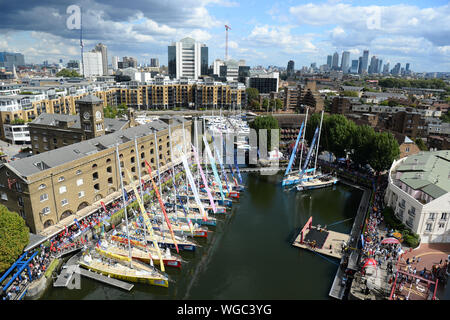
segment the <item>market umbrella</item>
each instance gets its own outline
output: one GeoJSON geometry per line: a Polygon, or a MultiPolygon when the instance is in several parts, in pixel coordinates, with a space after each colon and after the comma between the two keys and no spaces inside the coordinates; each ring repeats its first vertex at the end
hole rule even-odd
{"type": "Polygon", "coordinates": [[[394,238],[387,238],[383,240],[382,239],[381,244],[396,244],[401,242],[398,239],[394,238]]]}

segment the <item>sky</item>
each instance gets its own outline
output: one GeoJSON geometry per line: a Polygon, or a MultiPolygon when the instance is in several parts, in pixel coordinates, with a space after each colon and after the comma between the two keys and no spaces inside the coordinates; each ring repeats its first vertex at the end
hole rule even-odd
{"type": "Polygon", "coordinates": [[[315,62],[319,66],[326,63],[326,56],[338,51],[340,58],[343,50],[351,51],[350,59],[358,59],[366,49],[392,67],[399,61],[403,66],[409,61],[411,70],[418,72],[450,72],[450,4],[448,0],[406,1],[351,1],[329,0],[325,1],[277,0],[134,0],[22,0],[18,1],[0,0],[0,51],[20,52],[24,54],[26,63],[58,62],[62,58],[65,64],[69,59],[80,59],[80,30],[70,27],[70,22],[75,22],[73,12],[67,10],[71,4],[82,8],[84,50],[90,51],[99,41],[108,47],[109,64],[112,56],[134,56],[141,64],[149,63],[150,58],[159,58],[160,65],[167,65],[167,45],[189,36],[209,46],[209,64],[216,59],[225,59],[225,24],[231,27],[229,31],[229,58],[244,59],[249,66],[287,66],[288,60],[294,60],[296,70],[315,62]]]}

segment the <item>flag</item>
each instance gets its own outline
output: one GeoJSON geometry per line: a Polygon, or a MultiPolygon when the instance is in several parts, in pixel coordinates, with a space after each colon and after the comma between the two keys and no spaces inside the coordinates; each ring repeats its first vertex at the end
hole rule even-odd
{"type": "Polygon", "coordinates": [[[80,225],[77,219],[74,219],[74,221],[78,227],[80,229],[81,229],[80,225]]]}
{"type": "Polygon", "coordinates": [[[106,214],[107,212],[108,214],[108,211],[106,207],[104,202],[102,201],[101,200],[101,204],[106,214]]]}
{"type": "Polygon", "coordinates": [[[123,194],[125,203],[126,202],[128,202],[128,196],[126,191],[124,187],[123,189],[123,194]]]}
{"type": "Polygon", "coordinates": [[[99,238],[99,242],[98,240],[96,247],[97,245],[97,248],[100,248],[101,244],[101,240],[99,238]]]}

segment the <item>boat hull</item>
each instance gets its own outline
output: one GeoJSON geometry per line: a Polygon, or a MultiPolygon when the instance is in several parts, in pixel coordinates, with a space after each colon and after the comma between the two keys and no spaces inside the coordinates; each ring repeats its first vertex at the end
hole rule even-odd
{"type": "Polygon", "coordinates": [[[141,277],[132,275],[128,275],[120,274],[105,270],[100,268],[85,264],[84,262],[80,261],[79,264],[83,267],[92,271],[117,279],[130,282],[148,284],[157,286],[166,287],[167,288],[169,284],[168,280],[164,279],[153,278],[145,277],[141,277]]]}

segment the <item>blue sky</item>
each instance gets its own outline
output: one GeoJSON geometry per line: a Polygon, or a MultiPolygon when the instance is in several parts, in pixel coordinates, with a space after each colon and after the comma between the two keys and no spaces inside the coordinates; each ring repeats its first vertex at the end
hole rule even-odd
{"type": "Polygon", "coordinates": [[[0,51],[24,52],[26,61],[35,62],[79,59],[79,30],[67,30],[67,7],[74,4],[83,7],[85,49],[90,50],[100,41],[108,46],[108,56],[133,56],[145,64],[151,57],[158,57],[161,64],[167,65],[167,45],[186,36],[190,36],[208,45],[210,63],[217,58],[225,58],[225,23],[232,27],[229,33],[229,54],[231,58],[245,59],[248,65],[271,65],[286,66],[289,60],[294,60],[296,69],[314,62],[320,65],[326,63],[326,56],[335,52],[351,51],[351,59],[357,59],[365,49],[369,49],[370,56],[375,55],[391,65],[409,62],[413,71],[450,71],[450,6],[448,1],[348,1],[330,0],[326,1],[196,0],[138,0],[126,2],[119,0],[44,0],[40,1],[24,0],[17,4],[5,1],[0,12],[0,51]]]}

